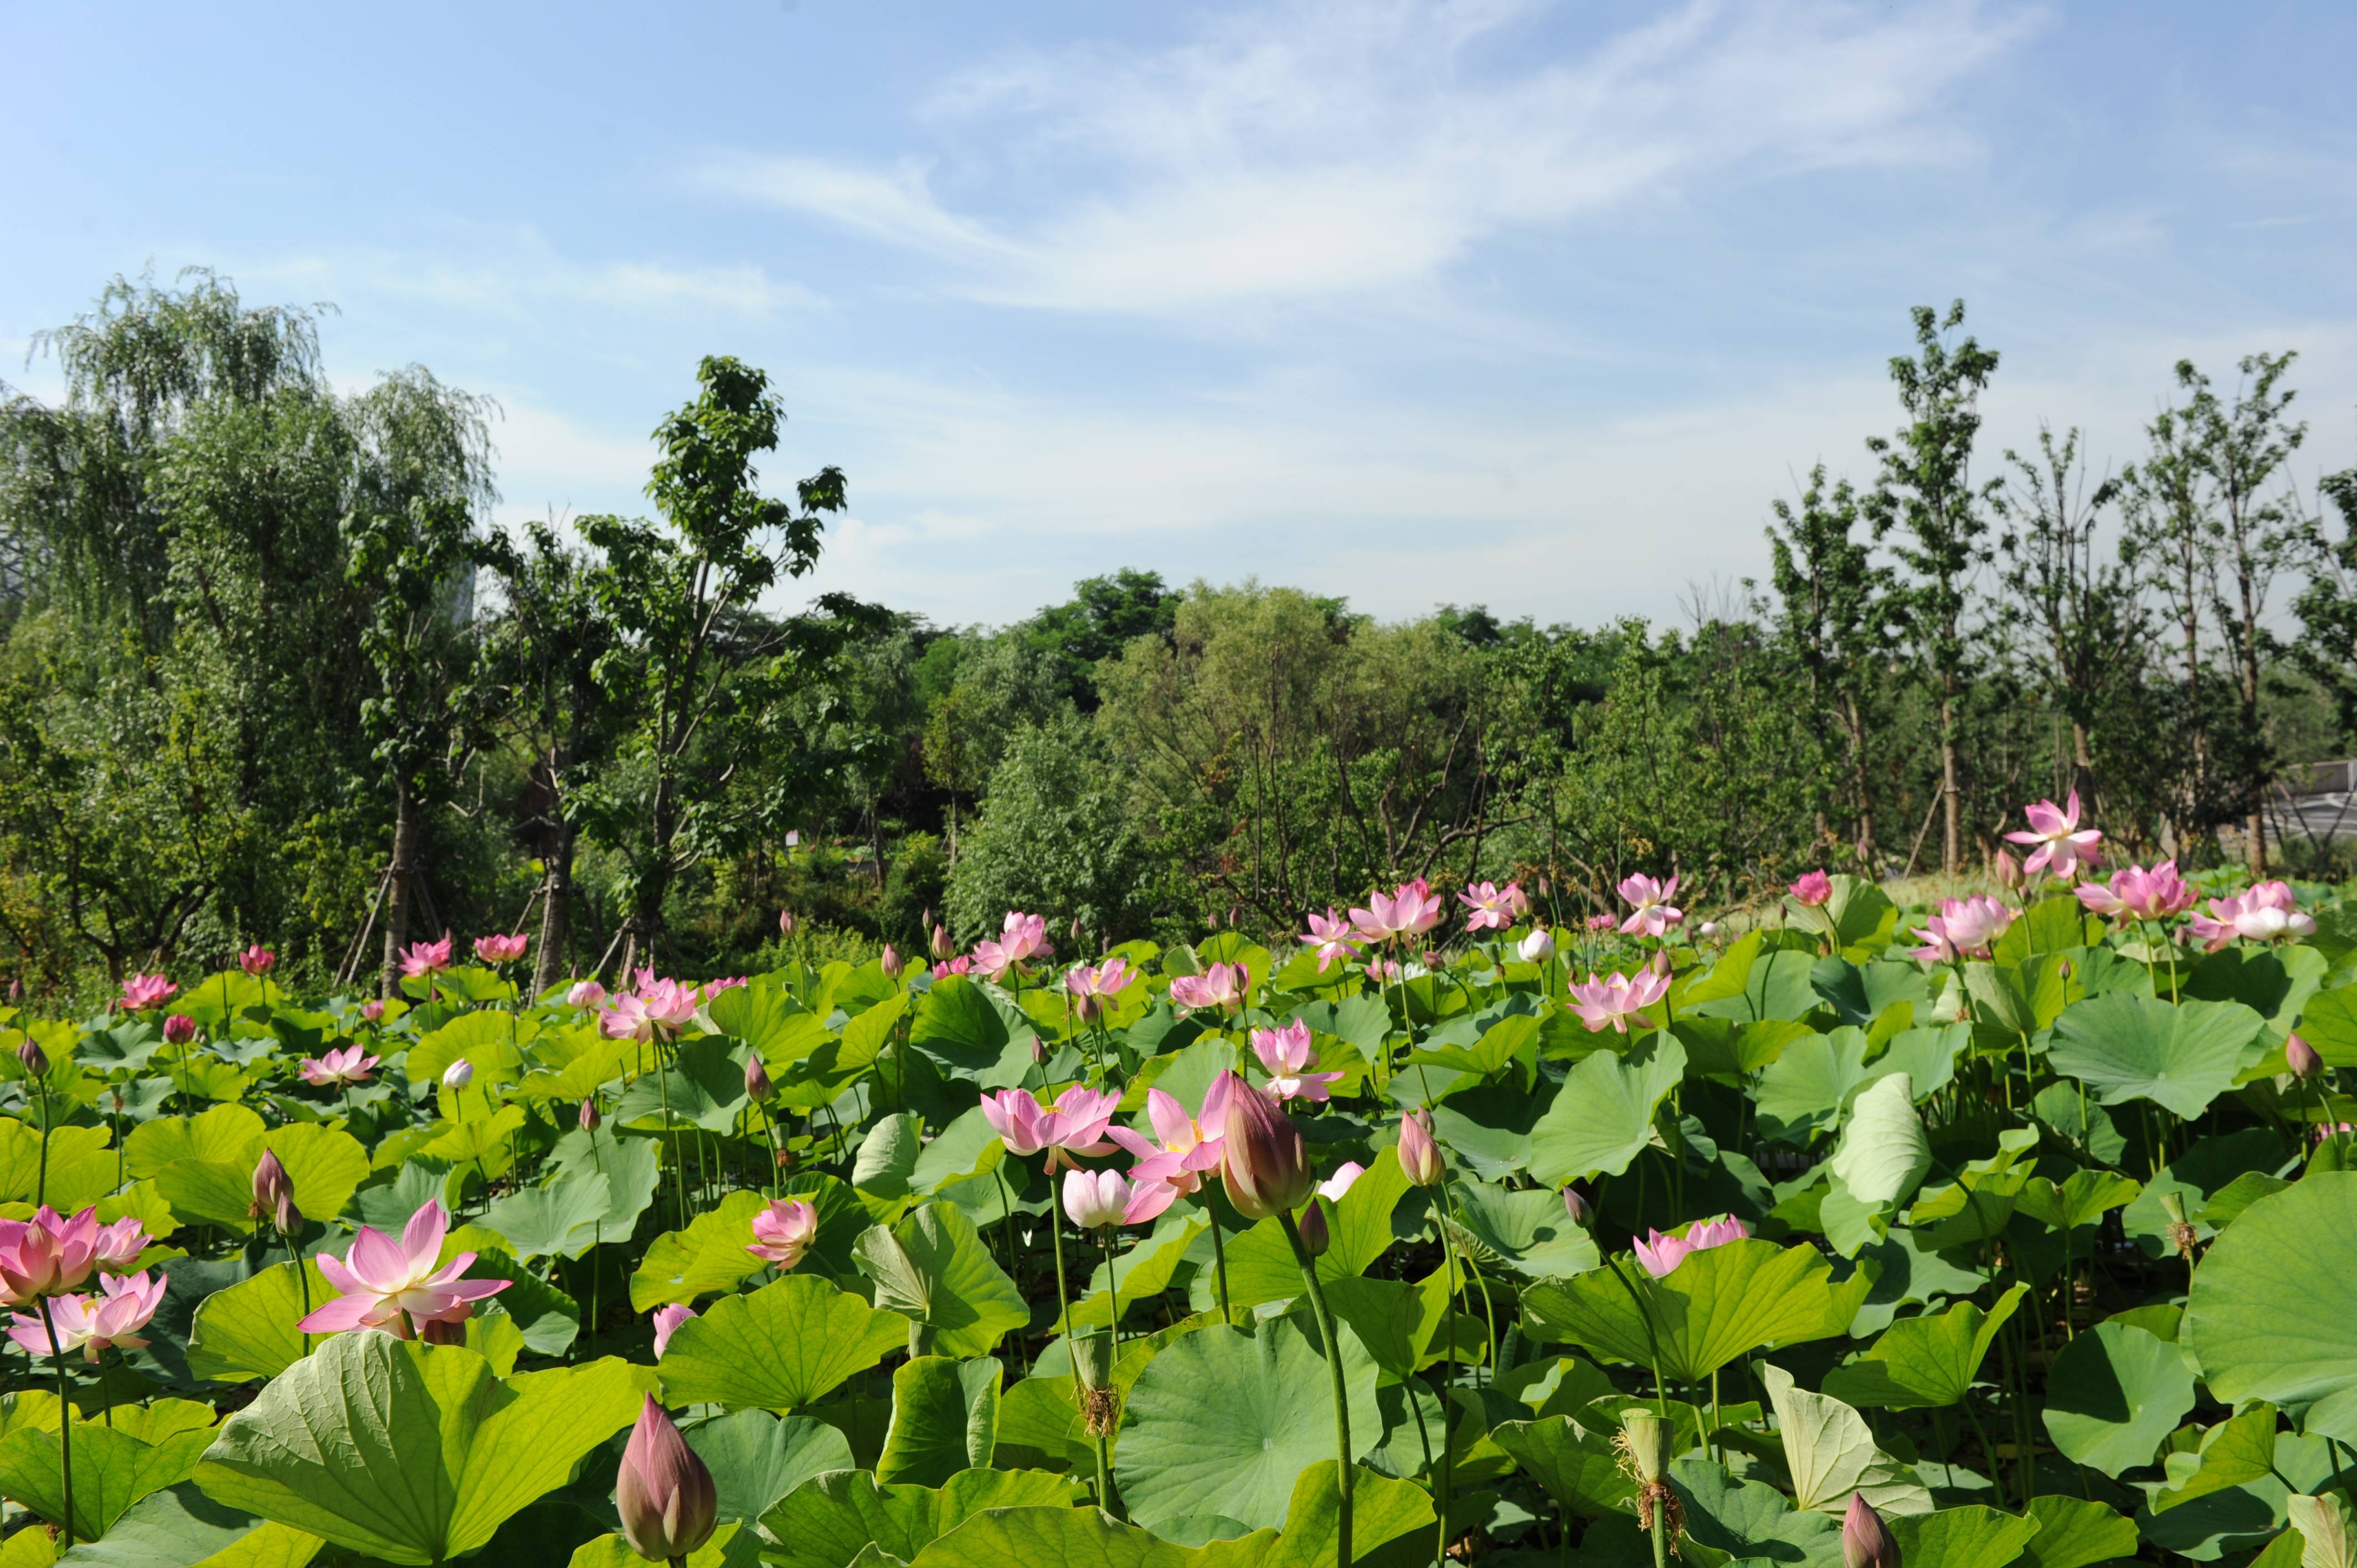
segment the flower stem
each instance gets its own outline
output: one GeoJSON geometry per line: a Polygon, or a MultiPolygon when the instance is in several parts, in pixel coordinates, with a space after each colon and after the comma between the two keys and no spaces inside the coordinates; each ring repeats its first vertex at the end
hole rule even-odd
{"type": "Polygon", "coordinates": [[[36,1208],[46,1206],[46,1177],[49,1149],[49,1128],[50,1117],[49,1096],[45,1075],[34,1079],[40,1104],[41,1143],[38,1169],[36,1208]]]}
{"type": "Polygon", "coordinates": [[[63,1503],[61,1525],[63,1548],[70,1551],[75,1541],[72,1479],[70,1459],[70,1431],[73,1416],[70,1401],[66,1362],[55,1329],[49,1296],[39,1297],[40,1314],[55,1362],[60,1416],[59,1434],[63,1503]]]}
{"type": "Polygon", "coordinates": [[[1336,1568],[1350,1568],[1353,1560],[1351,1549],[1353,1474],[1347,1388],[1333,1319],[1314,1262],[1304,1246],[1292,1212],[1281,1210],[1276,1214],[1301,1271],[1321,1336],[1329,1372],[1336,1423],[1339,1506],[1336,1556],[1336,1568]]]}
{"type": "Polygon", "coordinates": [[[1210,1221],[1215,1266],[1215,1278],[1223,1326],[1232,1326],[1227,1272],[1225,1267],[1222,1230],[1211,1193],[1207,1191],[1204,1203],[1205,1210],[1210,1221]]]}
{"type": "MultiPolygon", "coordinates": [[[[1055,1199],[1054,1172],[1048,1172],[1049,1204],[1047,1213],[1055,1264],[1058,1293],[1058,1316],[1064,1319],[1069,1349],[1074,1336],[1074,1325],[1069,1321],[1069,1292],[1064,1257],[1061,1250],[1058,1204],[1055,1199]]],[[[1077,1353],[1071,1356],[1071,1373],[1076,1408],[1082,1402],[1083,1396],[1077,1353]]]]}
{"type": "Polygon", "coordinates": [[[1457,1313],[1455,1309],[1458,1283],[1456,1259],[1446,1218],[1436,1217],[1436,1226],[1441,1240],[1449,1288],[1444,1310],[1447,1319],[1447,1346],[1442,1396],[1442,1444],[1438,1460],[1436,1564],[1447,1564],[1453,1474],[1454,1381],[1457,1375],[1457,1313]]]}

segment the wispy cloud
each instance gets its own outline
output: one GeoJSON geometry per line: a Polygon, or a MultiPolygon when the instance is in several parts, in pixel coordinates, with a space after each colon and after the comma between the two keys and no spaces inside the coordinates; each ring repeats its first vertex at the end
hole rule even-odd
{"type": "Polygon", "coordinates": [[[1695,0],[1660,19],[1573,49],[1533,45],[1543,6],[1512,0],[1351,5],[1308,1],[1220,19],[1183,45],[1155,49],[1094,45],[1006,54],[945,81],[919,115],[941,145],[935,158],[876,165],[737,151],[713,157],[699,173],[708,187],[817,217],[948,264],[955,290],[1006,304],[1092,312],[1157,312],[1394,290],[1433,281],[1487,237],[1519,229],[1554,230],[1619,205],[1683,199],[1706,177],[1914,163],[1969,156],[1973,145],[1945,116],[1953,91],[2040,25],[2038,14],[1955,1],[1899,9],[1787,0],[1695,0]]]}

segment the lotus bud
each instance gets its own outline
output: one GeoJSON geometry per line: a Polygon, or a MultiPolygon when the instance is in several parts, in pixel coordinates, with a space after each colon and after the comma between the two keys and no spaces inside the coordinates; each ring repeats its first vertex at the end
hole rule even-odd
{"type": "Polygon", "coordinates": [[[447,1090],[456,1091],[464,1090],[471,1082],[474,1073],[473,1064],[463,1057],[452,1062],[441,1075],[442,1087],[447,1090]]]}
{"type": "Polygon", "coordinates": [[[1232,1206],[1248,1218],[1256,1219],[1298,1208],[1315,1188],[1315,1176],[1300,1133],[1275,1103],[1257,1090],[1232,1092],[1225,1122],[1221,1167],[1223,1184],[1232,1206]]]}
{"type": "Polygon", "coordinates": [[[1840,1535],[1845,1568],[1900,1568],[1901,1552],[1878,1512],[1859,1493],[1854,1492],[1844,1519],[1840,1535]]]}
{"type": "Polygon", "coordinates": [[[773,1092],[773,1085],[759,1057],[756,1054],[748,1062],[744,1075],[745,1090],[749,1098],[757,1101],[766,1101],[773,1092]]]}
{"type": "Polygon", "coordinates": [[[2010,852],[2000,849],[1994,857],[1992,863],[1992,875],[1999,884],[2008,889],[2018,889],[2024,883],[2025,875],[2021,864],[2010,852]]]}
{"type": "Polygon", "coordinates": [[[32,1077],[38,1078],[46,1076],[49,1069],[49,1061],[45,1053],[35,1040],[28,1036],[20,1045],[16,1053],[27,1072],[32,1077]]]}
{"type": "Polygon", "coordinates": [[[169,1044],[185,1045],[195,1037],[198,1025],[190,1015],[172,1013],[164,1019],[163,1031],[164,1037],[169,1044]]]}
{"type": "Polygon", "coordinates": [[[1672,972],[1672,965],[1669,954],[1666,949],[1657,949],[1651,962],[1652,970],[1657,974],[1667,975],[1672,972]]]}
{"type": "Polygon", "coordinates": [[[779,927],[781,936],[791,938],[795,934],[799,921],[791,910],[781,910],[779,918],[779,927]]]}
{"type": "Polygon", "coordinates": [[[1071,939],[1077,948],[1083,942],[1083,927],[1081,919],[1076,916],[1071,923],[1070,931],[1071,939]]]}
{"type": "Polygon", "coordinates": [[[582,1132],[592,1134],[600,1127],[602,1120],[593,1096],[584,1100],[580,1105],[576,1122],[582,1132]]]}
{"type": "Polygon", "coordinates": [[[1720,929],[1717,921],[1704,920],[1697,928],[1697,934],[1706,940],[1715,939],[1719,933],[1720,929]]]}
{"type": "Polygon", "coordinates": [[[361,1010],[362,1019],[372,1024],[381,1021],[385,1011],[386,1005],[383,1000],[371,1000],[363,1004],[361,1010]]]}
{"type": "Polygon", "coordinates": [[[936,925],[932,929],[929,940],[931,952],[936,960],[946,961],[954,956],[956,950],[954,942],[944,926],[936,925]]]}
{"type": "Polygon", "coordinates": [[[883,948],[878,959],[879,969],[886,977],[896,980],[899,978],[906,967],[905,960],[888,941],[883,948]]]}
{"type": "Polygon", "coordinates": [[[1306,1254],[1313,1259],[1324,1255],[1329,1245],[1329,1233],[1323,1205],[1313,1200],[1305,1208],[1298,1222],[1298,1228],[1302,1247],[1306,1254]]]}
{"type": "Polygon", "coordinates": [[[252,1178],[253,1205],[250,1211],[252,1218],[271,1217],[274,1225],[283,1237],[298,1233],[304,1221],[294,1202],[292,1180],[274,1151],[264,1150],[252,1178]]]}
{"type": "Polygon", "coordinates": [[[1044,1043],[1035,1035],[1032,1039],[1029,1048],[1030,1058],[1035,1066],[1045,1067],[1050,1058],[1049,1051],[1044,1043]]]}
{"type": "Polygon", "coordinates": [[[606,1000],[608,993],[605,987],[595,978],[579,981],[568,989],[565,999],[569,1004],[576,1008],[587,1009],[597,1007],[606,1000]]]}
{"type": "Polygon", "coordinates": [[[1544,963],[1552,959],[1555,950],[1555,945],[1550,929],[1544,926],[1534,929],[1523,938],[1518,947],[1519,953],[1524,961],[1535,964],[1544,963]]]}
{"type": "Polygon", "coordinates": [[[1430,1187],[1439,1184],[1445,1173],[1445,1165],[1431,1131],[1429,1112],[1420,1108],[1406,1114],[1401,1123],[1397,1151],[1399,1162],[1409,1181],[1418,1187],[1430,1187]]]}
{"type": "Polygon", "coordinates": [[[659,1307],[652,1314],[654,1353],[658,1360],[662,1359],[673,1334],[684,1323],[699,1315],[691,1307],[681,1304],[659,1307]]]}
{"type": "Polygon", "coordinates": [[[2296,1032],[2287,1037],[2286,1047],[2287,1063],[2291,1072],[2303,1080],[2313,1079],[2325,1066],[2318,1052],[2296,1032]]]}
{"type": "Polygon", "coordinates": [[[656,1562],[672,1562],[690,1556],[708,1540],[718,1523],[716,1488],[707,1466],[686,1444],[672,1420],[651,1395],[647,1395],[616,1476],[616,1504],[624,1540],[641,1556],[656,1562]]]}
{"type": "Polygon", "coordinates": [[[1574,1187],[1567,1185],[1562,1189],[1561,1197],[1567,1215],[1572,1223],[1584,1230],[1588,1229],[1594,1221],[1594,1212],[1591,1205],[1574,1187]]]}
{"type": "Polygon", "coordinates": [[[1542,897],[1551,897],[1551,884],[1549,878],[1543,876],[1537,879],[1536,886],[1537,891],[1542,897]]]}

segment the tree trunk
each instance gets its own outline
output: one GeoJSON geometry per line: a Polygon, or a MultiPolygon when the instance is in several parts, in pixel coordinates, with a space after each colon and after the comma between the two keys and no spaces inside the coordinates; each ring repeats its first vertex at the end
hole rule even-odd
{"type": "Polygon", "coordinates": [[[1957,785],[1958,756],[1953,729],[1953,696],[1954,678],[1952,672],[1943,672],[1941,705],[1941,752],[1943,791],[1943,868],[1950,876],[1959,874],[1962,865],[1962,835],[1961,805],[1957,785]]]}
{"type": "Polygon", "coordinates": [[[394,995],[398,981],[401,950],[405,944],[415,895],[415,864],[418,815],[415,799],[405,779],[396,781],[395,822],[388,884],[384,943],[380,979],[380,998],[390,999],[394,995]]]}
{"type": "Polygon", "coordinates": [[[565,961],[569,940],[570,868],[574,855],[576,831],[572,823],[558,816],[555,843],[548,858],[544,894],[544,910],[533,984],[534,997],[545,993],[568,967],[565,961]]]}
{"type": "Polygon", "coordinates": [[[1863,713],[1855,693],[1845,698],[1845,714],[1848,733],[1851,781],[1856,799],[1856,843],[1860,863],[1867,876],[1875,876],[1876,849],[1868,776],[1867,767],[1863,713]]]}

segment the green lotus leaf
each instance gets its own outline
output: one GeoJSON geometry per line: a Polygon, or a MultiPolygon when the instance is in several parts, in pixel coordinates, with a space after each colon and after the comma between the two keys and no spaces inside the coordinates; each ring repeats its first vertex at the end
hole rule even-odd
{"type": "Polygon", "coordinates": [[[851,1448],[843,1433],[834,1426],[807,1416],[780,1417],[759,1409],[745,1409],[687,1426],[684,1438],[714,1476],[720,1518],[750,1524],[813,1476],[853,1466],[851,1448]]]}
{"type": "Polygon", "coordinates": [[[184,1482],[149,1494],[122,1514],[102,1541],[81,1541],[67,1562],[77,1568],[88,1563],[92,1568],[305,1568],[326,1544],[317,1537],[214,1502],[192,1483],[184,1482]]]}
{"type": "Polygon", "coordinates": [[[2067,1008],[2055,1025],[2047,1059],[2055,1071],[2082,1079],[2109,1106],[2146,1099],[2189,1121],[2201,1114],[2214,1098],[2233,1086],[2245,1047],[2257,1041],[2266,1021],[2249,1007],[2234,1002],[2187,1002],[2174,1005],[2151,997],[2115,991],[2087,998],[2067,1008]]]}
{"type": "MultiPolygon", "coordinates": [[[[74,1531],[80,1540],[94,1540],[107,1533],[132,1506],[153,1492],[188,1481],[212,1439],[210,1409],[196,1405],[203,1423],[189,1429],[159,1431],[147,1437],[92,1422],[75,1422],[71,1442],[74,1531]]],[[[55,1430],[27,1426],[0,1436],[0,1492],[52,1524],[65,1523],[60,1434],[55,1430]]]]}
{"type": "Polygon", "coordinates": [[[1530,1278],[1567,1278],[1600,1266],[1601,1259],[1592,1234],[1570,1220],[1559,1194],[1552,1190],[1516,1190],[1483,1181],[1453,1181],[1448,1190],[1455,1201],[1453,1231],[1457,1243],[1475,1267],[1499,1262],[1530,1278]]]}
{"type": "Polygon", "coordinates": [[[2319,1172],[2252,1204],[2214,1241],[2193,1273],[2179,1338],[2198,1363],[2213,1396],[2232,1405],[2265,1399],[2303,1422],[2303,1429],[2357,1442],[2357,1172],[2319,1172]]]}
{"type": "Polygon", "coordinates": [[[2204,1431],[2199,1448],[2191,1453],[2171,1453],[2166,1460],[2171,1485],[2150,1499],[2156,1514],[2203,1496],[2262,1479],[2273,1473],[2278,1433],[2278,1413],[2273,1405],[2260,1402],[2204,1431]]]}
{"type": "Polygon", "coordinates": [[[1622,1467],[1609,1435],[1585,1430],[1568,1415],[1555,1415],[1536,1421],[1509,1421],[1493,1427],[1489,1436],[1538,1482],[1562,1508],[1587,1518],[1600,1518],[1632,1506],[1636,1487],[1622,1467]]]}
{"type": "Polygon", "coordinates": [[[1811,1246],[1782,1247],[1752,1238],[1689,1253],[1664,1280],[1647,1280],[1625,1259],[1619,1273],[1598,1270],[1568,1281],[1542,1282],[1523,1293],[1525,1316],[1535,1333],[1640,1367],[1649,1367],[1656,1340],[1663,1375],[1693,1383],[1750,1351],[1843,1334],[1873,1283],[1872,1269],[1863,1266],[1837,1283],[1824,1257],[1811,1246]]]}
{"type": "Polygon", "coordinates": [[[937,1200],[918,1209],[891,1229],[876,1225],[864,1233],[853,1250],[859,1271],[875,1283],[877,1305],[900,1313],[931,1330],[937,1350],[953,1356],[986,1356],[1007,1332],[1028,1323],[1030,1310],[1015,1284],[990,1254],[971,1220],[956,1205],[937,1200]]]}
{"type": "Polygon", "coordinates": [[[482,1358],[459,1347],[429,1347],[381,1334],[359,1332],[331,1336],[315,1352],[274,1380],[253,1404],[230,1418],[198,1466],[196,1480],[214,1500],[314,1534],[338,1546],[403,1564],[430,1564],[471,1552],[490,1541],[502,1520],[569,1479],[580,1460],[636,1416],[641,1398],[638,1371],[613,1359],[499,1380],[482,1358]]]}
{"type": "MultiPolygon", "coordinates": [[[[368,1152],[358,1140],[343,1131],[321,1123],[290,1122],[264,1133],[260,1145],[276,1154],[290,1180],[296,1207],[305,1216],[324,1219],[341,1214],[356,1191],[372,1172],[368,1152]]],[[[246,1165],[249,1186],[253,1165],[259,1164],[260,1151],[246,1165]]]]}
{"type": "Polygon", "coordinates": [[[1003,1367],[994,1357],[963,1361],[949,1357],[923,1356],[906,1362],[894,1371],[891,1423],[875,1471],[880,1484],[942,1485],[962,1469],[990,1467],[996,1445],[1003,1367]]]}
{"type": "Polygon", "coordinates": [[[2040,1525],[2023,1550],[2020,1560],[2027,1568],[2078,1568],[2133,1557],[2139,1539],[2134,1521],[2101,1502],[2045,1494],[2031,1500],[2026,1512],[2040,1525]]]}
{"type": "Polygon", "coordinates": [[[1835,1397],[1797,1389],[1790,1373],[1772,1364],[1762,1364],[1762,1378],[1770,1398],[1797,1507],[1839,1512],[1846,1509],[1852,1492],[1863,1493],[1870,1504],[1885,1513],[1930,1511],[1930,1493],[1909,1469],[1878,1449],[1870,1428],[1856,1410],[1835,1397]]]}
{"type": "Polygon", "coordinates": [[[1840,1524],[1824,1513],[1795,1509],[1784,1496],[1762,1483],[1734,1478],[1723,1466],[1700,1456],[1677,1459],[1667,1477],[1683,1503],[1685,1530],[1695,1547],[1735,1558],[1799,1559],[1826,1565],[1836,1556],[1840,1524]]]}
{"type": "Polygon", "coordinates": [[[2151,1462],[2157,1449],[2194,1405],[2195,1366],[2178,1345],[2165,1342],[2142,1328],[2107,1321],[2078,1336],[2060,1351],[2050,1369],[2044,1423],[2056,1445],[2066,1457],[2114,1476],[2151,1462]]]}
{"type": "Polygon", "coordinates": [[[974,1517],[1002,1509],[1017,1516],[1036,1511],[1074,1512],[1080,1487],[1068,1477],[1039,1470],[967,1470],[952,1477],[939,1490],[913,1485],[881,1486],[868,1471],[846,1469],[824,1473],[805,1481],[763,1516],[760,1523],[778,1544],[768,1549],[768,1559],[787,1568],[844,1568],[871,1548],[906,1563],[935,1539],[974,1517]]]}
{"type": "Polygon", "coordinates": [[[1804,1144],[1811,1133],[1832,1130],[1850,1095],[1868,1079],[1865,1058],[1870,1045],[1862,1028],[1846,1027],[1792,1042],[1761,1074],[1754,1102],[1763,1133],[1789,1143],[1804,1144]]]}
{"type": "Polygon", "coordinates": [[[70,1214],[91,1205],[120,1186],[119,1157],[106,1127],[57,1125],[48,1136],[48,1165],[44,1178],[41,1157],[44,1140],[37,1126],[19,1120],[0,1118],[0,1202],[46,1203],[61,1213],[70,1214]]]}
{"type": "Polygon", "coordinates": [[[1910,1568],[2002,1568],[2018,1559],[2042,1526],[2035,1515],[2015,1515],[1977,1504],[1890,1518],[1885,1522],[1900,1550],[1900,1561],[1910,1568]]]}
{"type": "MultiPolygon", "coordinates": [[[[757,1532],[735,1521],[724,1520],[702,1547],[680,1561],[683,1568],[756,1568],[761,1562],[761,1541],[757,1532]]],[[[608,1533],[576,1547],[565,1568],[643,1568],[647,1561],[619,1535],[608,1533]]]]}
{"type": "Polygon", "coordinates": [[[1824,1380],[1824,1391],[1858,1408],[1943,1408],[1964,1399],[1999,1330],[2011,1317],[2028,1287],[2016,1283],[1986,1312],[1970,1302],[1957,1304],[1943,1314],[1899,1319],[1856,1361],[1830,1371],[1824,1380]]]}
{"type": "MultiPolygon", "coordinates": [[[[1335,1463],[1329,1458],[1305,1469],[1296,1482],[1280,1536],[1258,1561],[1260,1568],[1324,1568],[1337,1560],[1340,1497],[1335,1463]]],[[[1355,1560],[1412,1532],[1430,1530],[1437,1519],[1431,1496],[1416,1483],[1379,1475],[1361,1466],[1355,1469],[1352,1480],[1352,1555],[1355,1560]]]]}
{"type": "Polygon", "coordinates": [[[1683,1078],[1686,1065],[1686,1050],[1673,1035],[1658,1034],[1625,1058],[1602,1049],[1577,1062],[1531,1134],[1531,1175],[1542,1186],[1555,1187],[1573,1179],[1621,1174],[1653,1138],[1653,1113],[1683,1078]]]}
{"type": "Polygon", "coordinates": [[[1912,1083],[1907,1073],[1900,1072],[1872,1081],[1857,1096],[1845,1121],[1839,1143],[1828,1164],[1833,1175],[1840,1178],[1852,1195],[1867,1205],[1883,1209],[1905,1200],[1930,1170],[1932,1161],[1928,1137],[1912,1102],[1912,1083]]]}
{"type": "MultiPolygon", "coordinates": [[[[1292,1492],[1303,1471],[1322,1458],[1332,1459],[1335,1439],[1329,1378],[1322,1349],[1295,1320],[1282,1317],[1263,1321],[1253,1333],[1217,1326],[1185,1335],[1162,1348],[1137,1377],[1125,1402],[1115,1464],[1118,1488],[1133,1518],[1147,1524],[1190,1515],[1218,1515],[1255,1528],[1282,1526],[1292,1492]]],[[[1372,1360],[1346,1336],[1342,1348],[1354,1460],[1372,1450],[1383,1437],[1372,1360]]]]}
{"type": "Polygon", "coordinates": [[[188,1349],[188,1369],[199,1379],[229,1381],[274,1378],[325,1341],[320,1336],[305,1336],[296,1326],[306,1315],[338,1296],[311,1259],[305,1259],[300,1278],[291,1262],[275,1264],[239,1283],[207,1295],[196,1307],[188,1349]]]}
{"type": "Polygon", "coordinates": [[[702,1296],[728,1290],[767,1265],[745,1249],[753,1242],[752,1219],[768,1205],[761,1193],[741,1190],[729,1193],[713,1208],[694,1218],[684,1230],[668,1231],[653,1240],[630,1282],[632,1311],[642,1314],[668,1304],[690,1305],[702,1296]]]}
{"type": "Polygon", "coordinates": [[[907,1322],[822,1278],[791,1273],[751,1294],[725,1298],[684,1323],[672,1335],[659,1366],[666,1395],[675,1403],[705,1402],[787,1412],[808,1405],[907,1342],[907,1322]]]}

